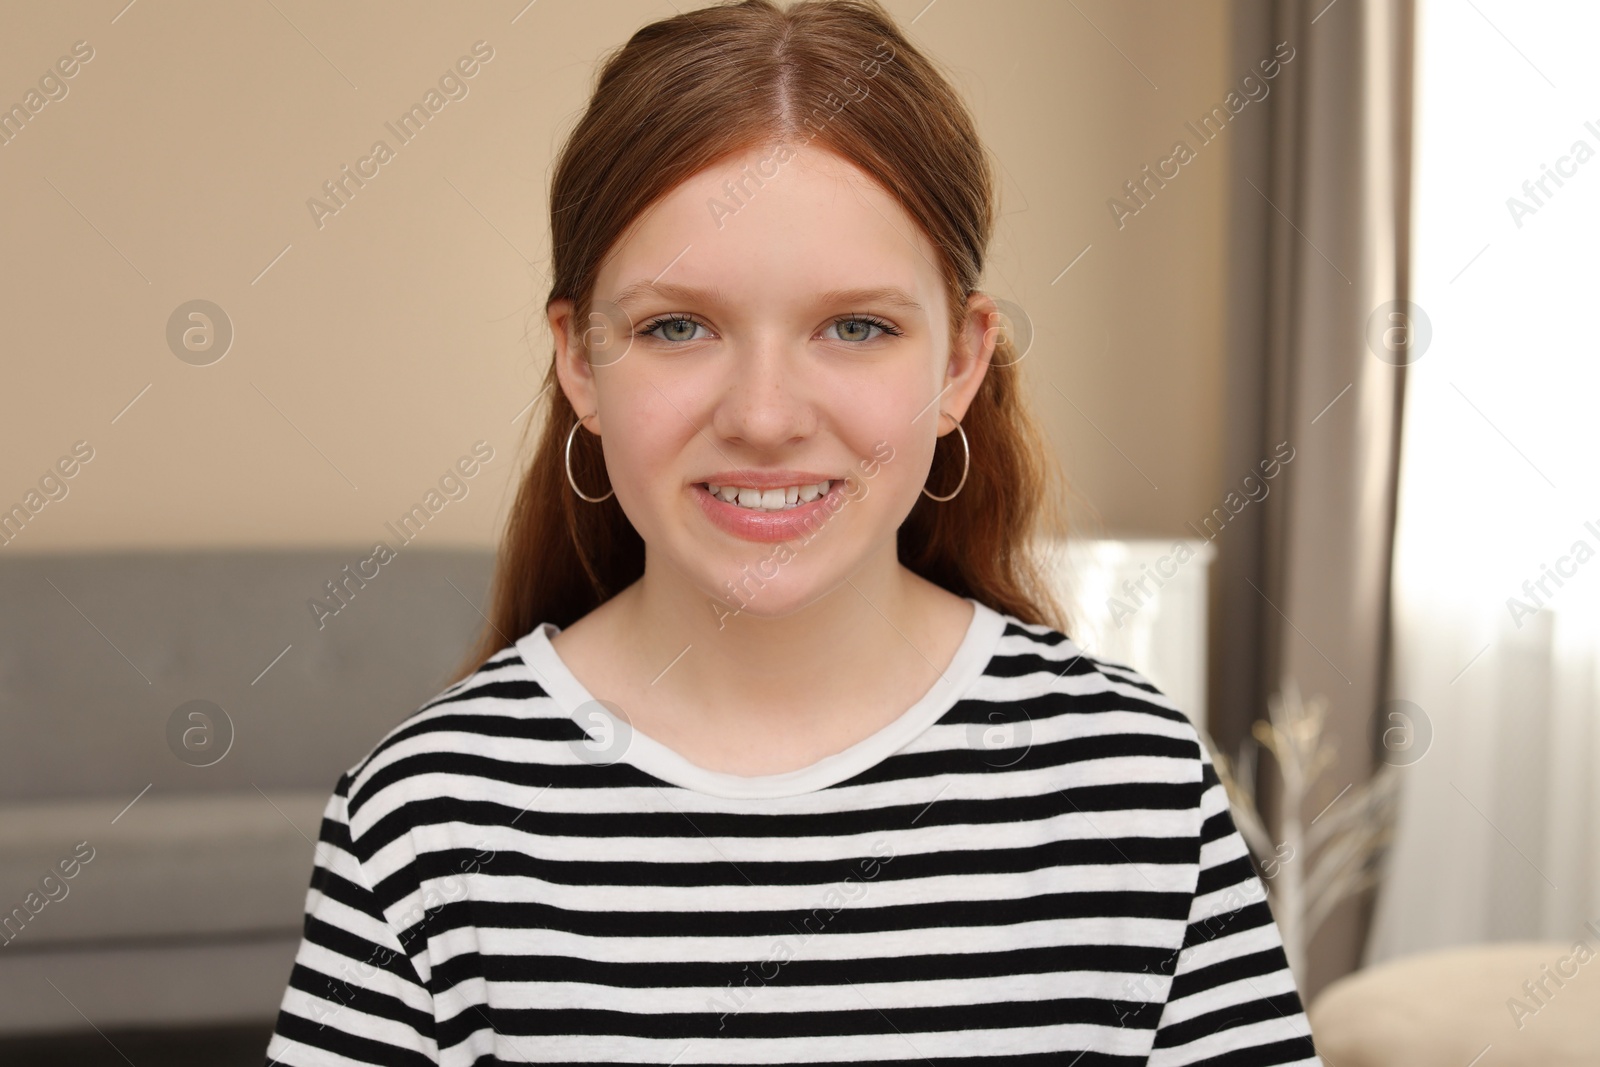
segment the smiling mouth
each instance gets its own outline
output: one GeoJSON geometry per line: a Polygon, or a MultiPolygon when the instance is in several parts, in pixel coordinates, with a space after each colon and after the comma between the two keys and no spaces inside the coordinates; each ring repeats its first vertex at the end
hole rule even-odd
{"type": "Polygon", "coordinates": [[[788,510],[799,507],[826,496],[836,479],[781,488],[759,489],[750,487],[720,486],[713,483],[697,483],[714,497],[731,505],[757,512],[771,512],[788,510]]]}

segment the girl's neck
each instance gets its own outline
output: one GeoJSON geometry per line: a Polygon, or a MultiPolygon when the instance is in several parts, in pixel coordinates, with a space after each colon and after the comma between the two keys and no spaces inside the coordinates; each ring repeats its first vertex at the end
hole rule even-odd
{"type": "Polygon", "coordinates": [[[556,637],[554,644],[595,697],[616,701],[641,729],[665,741],[670,730],[685,748],[692,738],[730,733],[779,739],[814,730],[834,738],[819,745],[827,753],[895,718],[938,682],[972,620],[971,604],[901,566],[891,543],[885,555],[871,558],[835,590],[785,616],[757,616],[753,599],[744,612],[715,606],[680,573],[647,564],[645,576],[556,637]]]}

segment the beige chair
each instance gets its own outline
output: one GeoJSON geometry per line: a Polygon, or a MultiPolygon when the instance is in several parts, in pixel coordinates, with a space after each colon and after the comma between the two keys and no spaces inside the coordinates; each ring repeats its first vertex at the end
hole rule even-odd
{"type": "Polygon", "coordinates": [[[1584,941],[1494,943],[1410,956],[1353,973],[1327,987],[1311,1006],[1309,1017],[1319,1052],[1330,1067],[1571,1067],[1600,1064],[1600,935],[1589,934],[1584,941]]]}

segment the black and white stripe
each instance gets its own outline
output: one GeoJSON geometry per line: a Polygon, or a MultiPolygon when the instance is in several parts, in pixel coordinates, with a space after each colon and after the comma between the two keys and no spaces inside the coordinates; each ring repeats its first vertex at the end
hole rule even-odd
{"type": "Polygon", "coordinates": [[[879,755],[870,738],[816,774],[785,777],[783,788],[715,787],[748,780],[702,772],[651,742],[604,766],[576,754],[586,735],[571,706],[583,691],[555,658],[543,626],[414,712],[339,780],[325,812],[306,908],[305,932],[266,1057],[280,1065],[557,1063],[1062,1065],[1317,1064],[1308,1025],[1263,893],[1206,752],[1189,720],[1138,673],[1088,656],[1063,634],[975,604],[974,624],[941,685],[885,733],[894,750],[879,755]]]}

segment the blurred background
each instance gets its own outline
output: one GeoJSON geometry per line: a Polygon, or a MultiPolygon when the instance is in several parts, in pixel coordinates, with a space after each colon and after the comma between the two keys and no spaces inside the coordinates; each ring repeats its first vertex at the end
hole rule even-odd
{"type": "MultiPolygon", "coordinates": [[[[1054,546],[1079,643],[1148,672],[1207,730],[1331,1064],[1598,1063],[1600,1058],[1600,793],[1592,774],[1600,748],[1600,485],[1594,470],[1600,103],[1595,5],[1551,0],[884,0],[898,22],[966,93],[996,167],[1003,207],[985,278],[1024,338],[1030,395],[1073,489],[1073,542],[1054,546]]],[[[445,683],[481,624],[494,548],[517,481],[549,351],[547,172],[605,53],[675,6],[650,0],[508,0],[467,5],[112,0],[72,5],[10,3],[0,15],[0,314],[0,1062],[259,1064],[294,955],[321,807],[340,772],[445,683]]]]}

